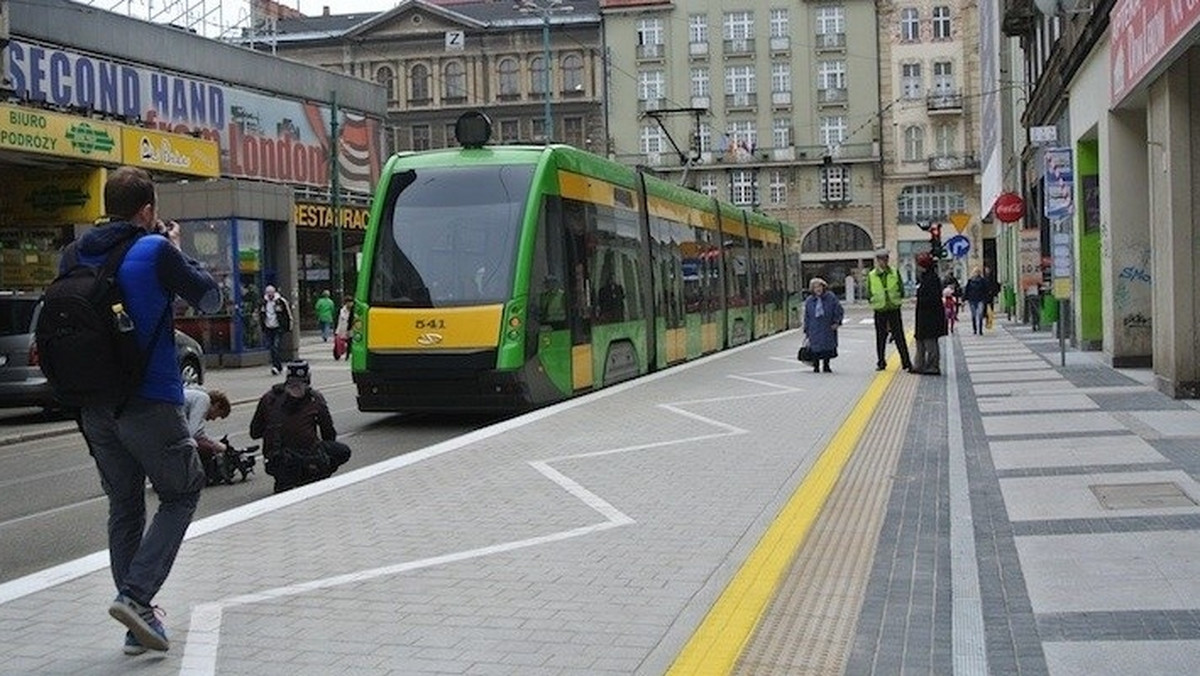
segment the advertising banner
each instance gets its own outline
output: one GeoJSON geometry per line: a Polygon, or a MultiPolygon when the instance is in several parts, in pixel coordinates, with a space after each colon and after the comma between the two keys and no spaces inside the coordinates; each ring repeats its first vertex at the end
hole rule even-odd
{"type": "MultiPolygon", "coordinates": [[[[294,206],[293,221],[296,227],[309,228],[331,229],[334,223],[332,206],[326,203],[297,202],[294,206]]],[[[370,211],[368,207],[354,206],[340,206],[339,210],[340,218],[340,227],[344,229],[366,230],[369,219],[370,211]]]]}
{"type": "Polygon", "coordinates": [[[1054,148],[1044,150],[1044,180],[1045,190],[1044,215],[1052,221],[1072,218],[1074,212],[1073,194],[1074,186],[1072,158],[1072,151],[1068,148],[1054,148]]]}
{"type": "MultiPolygon", "coordinates": [[[[94,111],[134,120],[150,130],[190,135],[216,141],[220,148],[220,175],[317,187],[329,186],[331,108],[323,104],[284,98],[144,65],[137,65],[78,52],[66,47],[14,40],[8,45],[10,75],[17,96],[66,108],[94,111]]],[[[339,110],[339,182],[344,189],[364,193],[372,192],[381,167],[379,122],[358,112],[339,110]]]]}
{"type": "Polygon", "coordinates": [[[107,172],[102,168],[49,171],[32,170],[25,168],[0,171],[0,182],[5,186],[4,198],[0,203],[11,222],[23,225],[56,225],[93,223],[103,215],[103,187],[107,172]]]}
{"type": "Polygon", "coordinates": [[[96,120],[46,111],[0,104],[0,149],[10,150],[89,160],[94,162],[119,164],[121,160],[119,141],[120,126],[96,120]]]}
{"type": "Polygon", "coordinates": [[[1109,15],[1111,104],[1116,107],[1173,50],[1184,47],[1180,40],[1200,23],[1200,3],[1195,0],[1117,0],[1109,15]]]}
{"type": "Polygon", "coordinates": [[[125,126],[122,130],[122,160],[124,164],[141,167],[153,171],[169,171],[207,178],[215,178],[220,176],[219,158],[220,154],[217,144],[208,140],[125,126]]]}

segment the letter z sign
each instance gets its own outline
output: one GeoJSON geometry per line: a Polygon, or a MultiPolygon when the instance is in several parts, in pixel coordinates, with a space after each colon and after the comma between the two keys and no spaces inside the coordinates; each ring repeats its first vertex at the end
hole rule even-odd
{"type": "Polygon", "coordinates": [[[465,37],[463,31],[445,31],[445,51],[462,51],[464,48],[465,37]]]}

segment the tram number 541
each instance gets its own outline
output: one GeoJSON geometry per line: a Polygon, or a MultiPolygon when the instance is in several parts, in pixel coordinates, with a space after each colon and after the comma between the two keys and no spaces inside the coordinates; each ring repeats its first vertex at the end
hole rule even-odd
{"type": "Polygon", "coordinates": [[[435,329],[440,330],[445,329],[445,321],[441,319],[430,319],[426,320],[415,320],[414,328],[420,330],[426,330],[435,329]]]}

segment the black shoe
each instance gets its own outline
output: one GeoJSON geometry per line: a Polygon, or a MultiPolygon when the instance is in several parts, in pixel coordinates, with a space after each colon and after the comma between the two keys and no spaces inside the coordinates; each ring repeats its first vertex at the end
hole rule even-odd
{"type": "Polygon", "coordinates": [[[823,372],[828,373],[832,373],[832,371],[829,365],[825,365],[823,368],[823,372]]]}
{"type": "Polygon", "coordinates": [[[886,369],[886,363],[877,363],[876,368],[877,371],[882,371],[886,369]]]}
{"type": "Polygon", "coordinates": [[[816,373],[820,372],[820,368],[819,365],[814,364],[813,368],[813,372],[816,373]]]}

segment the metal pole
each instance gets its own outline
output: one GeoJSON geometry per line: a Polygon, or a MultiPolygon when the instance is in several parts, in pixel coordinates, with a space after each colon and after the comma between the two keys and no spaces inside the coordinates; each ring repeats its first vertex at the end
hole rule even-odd
{"type": "Polygon", "coordinates": [[[344,296],[344,284],[342,268],[342,262],[343,254],[339,176],[340,172],[339,153],[339,132],[337,94],[334,90],[331,94],[330,170],[330,201],[333,221],[332,226],[332,251],[331,272],[337,300],[339,304],[344,296]]]}
{"type": "Polygon", "coordinates": [[[550,11],[547,7],[542,9],[543,27],[542,35],[545,67],[543,75],[544,87],[544,126],[545,140],[548,145],[553,139],[553,122],[551,110],[551,72],[550,27],[550,11]]]}

